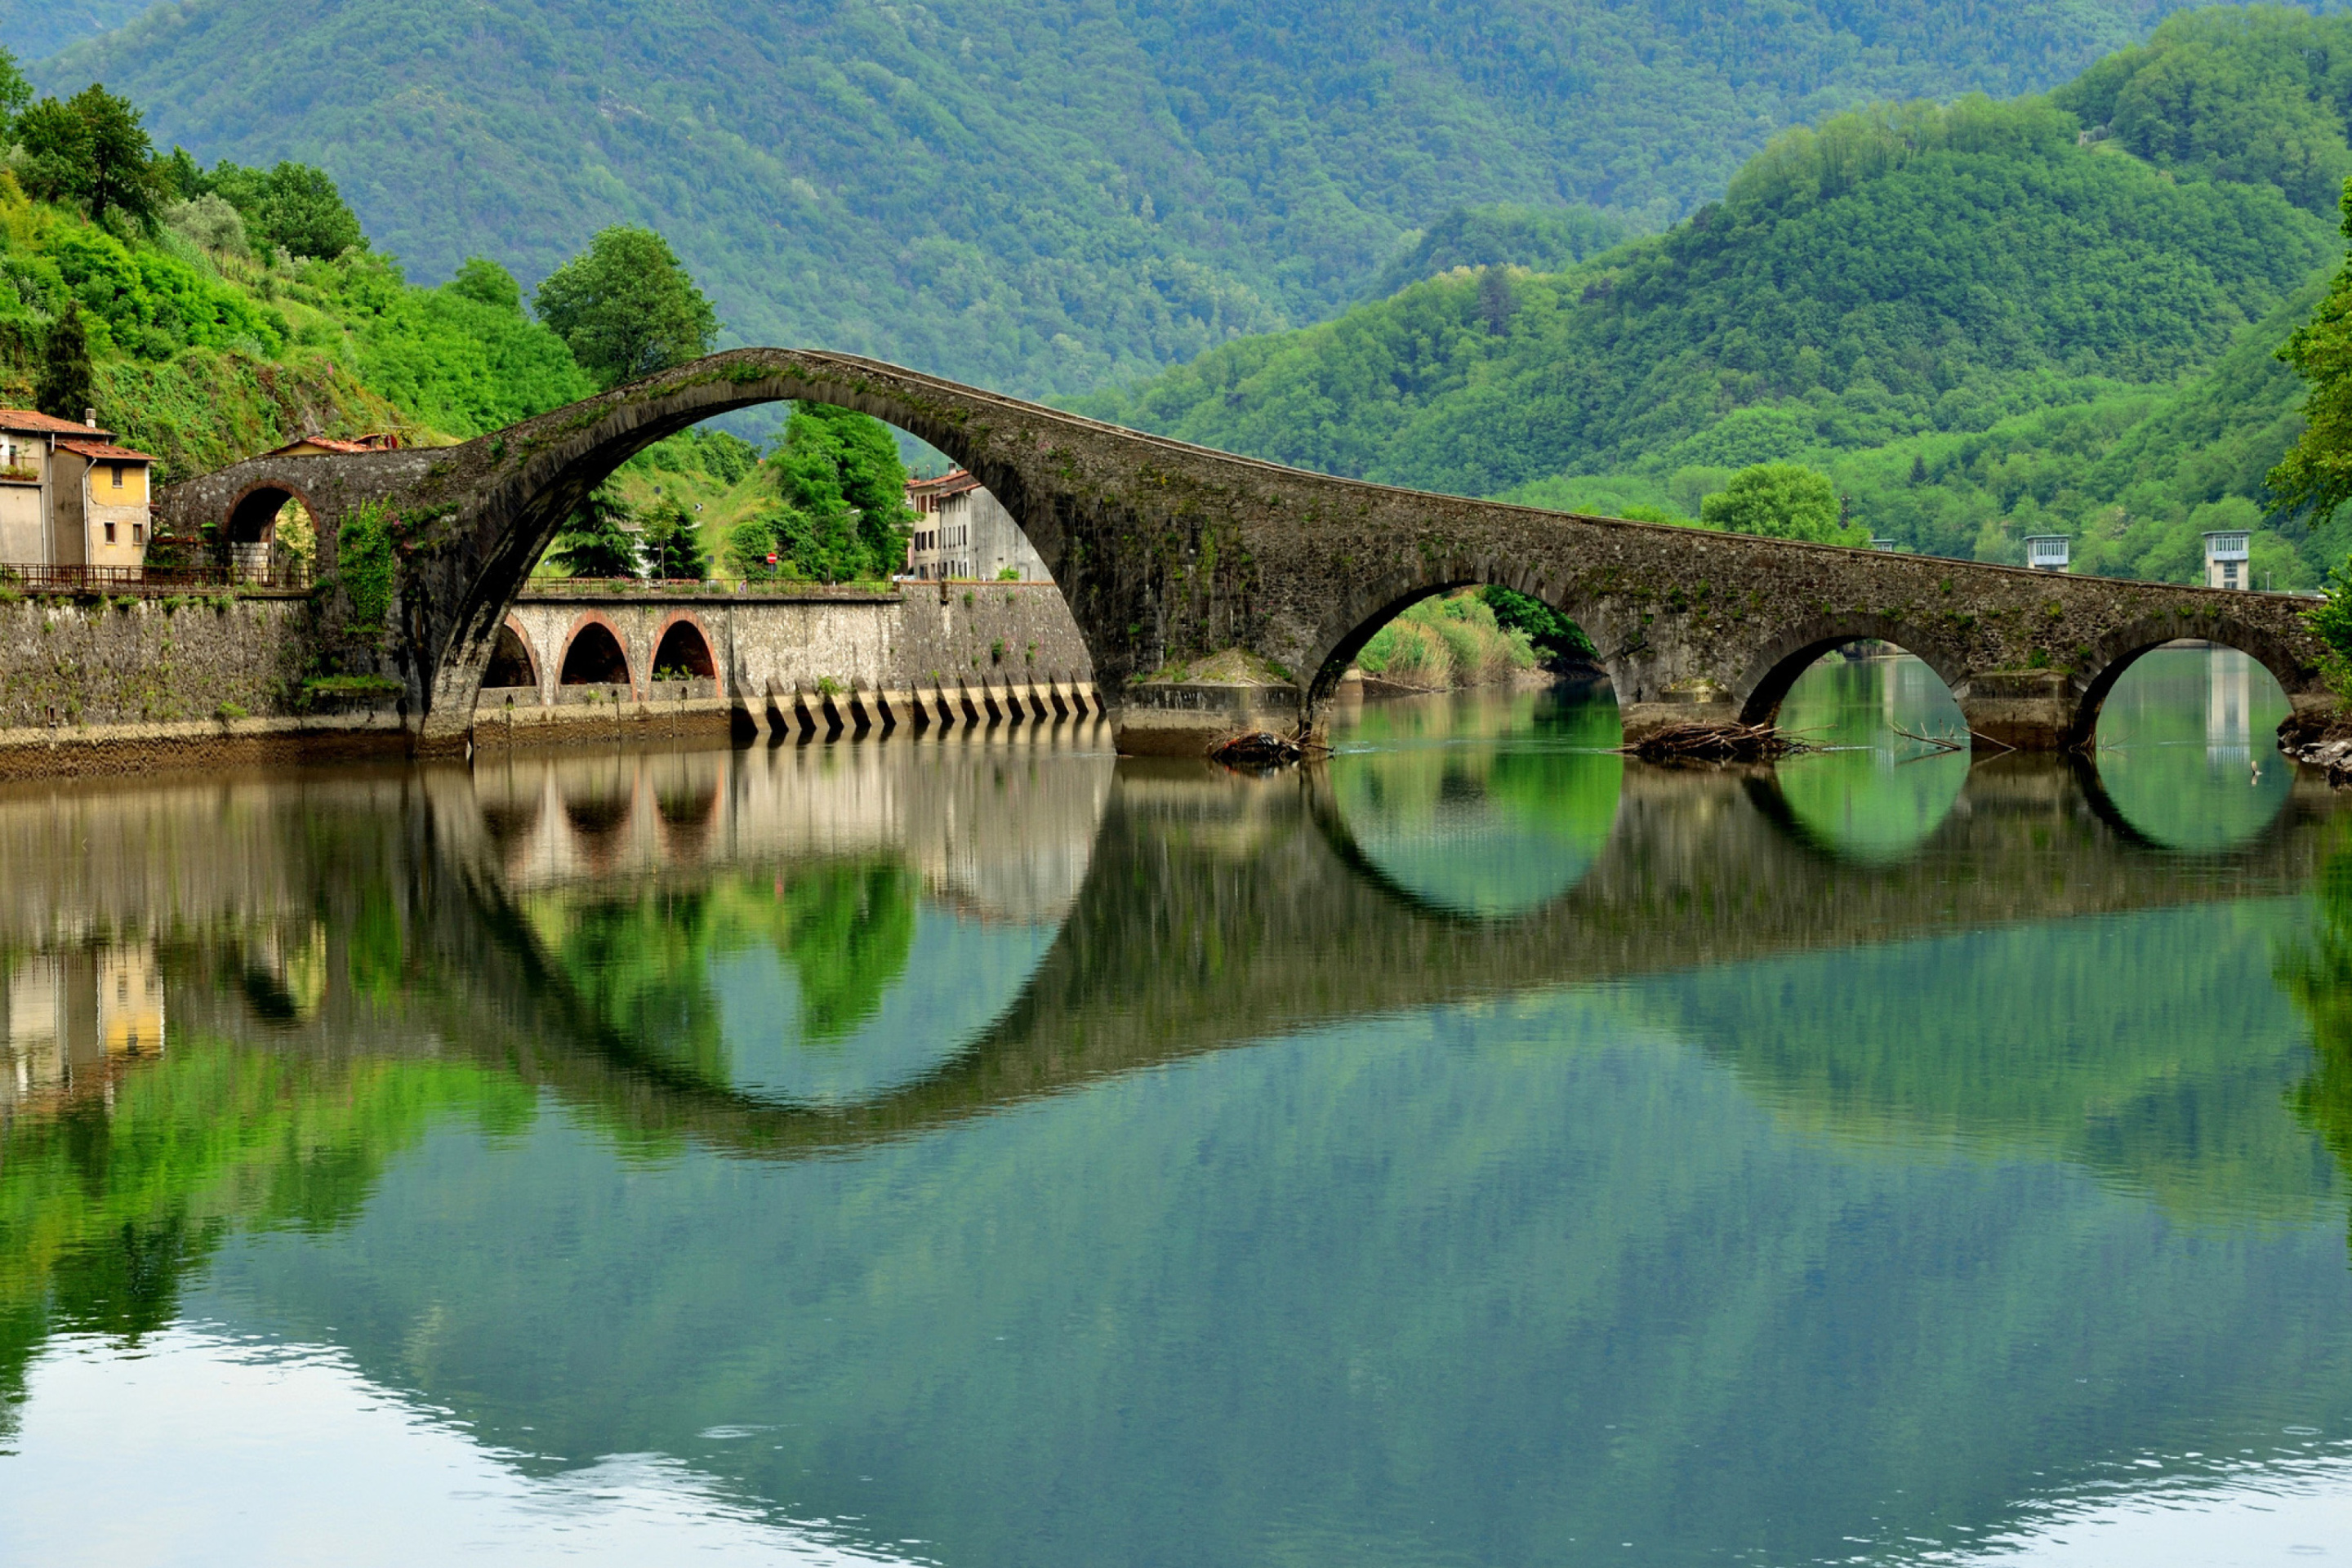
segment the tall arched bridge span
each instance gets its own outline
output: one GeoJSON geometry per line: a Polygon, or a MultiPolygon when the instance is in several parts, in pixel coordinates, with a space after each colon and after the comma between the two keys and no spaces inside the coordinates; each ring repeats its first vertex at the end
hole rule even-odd
{"type": "Polygon", "coordinates": [[[318,519],[321,571],[333,571],[340,528],[361,507],[374,506],[391,520],[399,567],[385,626],[352,629],[349,595],[330,597],[326,619],[344,665],[402,680],[421,747],[437,751],[462,742],[508,610],[557,531],[595,486],[642,447],[720,413],[780,400],[819,400],[867,413],[927,440],[968,468],[1017,519],[1063,588],[1128,750],[1196,749],[1217,731],[1279,711],[1309,725],[1370,633],[1415,599],[1458,587],[1495,583],[1545,600],[1587,630],[1613,679],[1631,734],[1678,719],[1769,719],[1801,671],[1827,649],[1864,638],[1890,640],[1920,657],[1950,686],[1977,733],[2018,748],[2059,748],[2087,738],[2112,683],[2142,651],[2184,636],[2228,643],[2261,660],[2299,709],[2326,704],[2316,646],[2293,597],[2094,578],[1558,513],[1331,478],[1160,438],[851,355],[749,347],[713,355],[455,447],[255,459],[177,485],[163,499],[163,525],[184,534],[209,523],[227,537],[294,495],[318,519]],[[1163,678],[1191,662],[1238,647],[1260,657],[1290,681],[1244,699],[1163,678]]]}

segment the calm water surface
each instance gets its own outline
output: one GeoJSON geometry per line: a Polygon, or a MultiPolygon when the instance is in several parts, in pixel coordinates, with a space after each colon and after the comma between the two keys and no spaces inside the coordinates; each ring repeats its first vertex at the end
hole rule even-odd
{"type": "Polygon", "coordinates": [[[1668,773],[1622,760],[1606,688],[1381,702],[1348,715],[1326,767],[1269,778],[1115,762],[1095,728],[747,752],[551,753],[435,768],[28,790],[0,795],[0,1562],[57,1563],[606,1560],[1049,1565],[2300,1562],[2352,1559],[2352,1291],[2344,1162],[2352,1154],[2352,817],[2272,749],[2279,693],[2239,655],[2173,648],[2146,659],[2110,701],[2095,764],[1937,751],[1960,715],[1916,661],[1827,662],[1797,689],[1783,719],[1829,748],[1769,769],[1668,773]]]}

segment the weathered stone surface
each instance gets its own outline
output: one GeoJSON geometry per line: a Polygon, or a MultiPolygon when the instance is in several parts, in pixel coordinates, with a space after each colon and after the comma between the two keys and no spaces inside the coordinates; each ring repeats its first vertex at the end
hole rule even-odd
{"type": "Polygon", "coordinates": [[[2329,703],[2299,601],[2284,596],[2112,581],[1559,514],[1337,479],[1152,437],[849,355],[746,348],[711,357],[445,451],[261,459],[193,480],[166,494],[162,510],[176,532],[299,492],[321,521],[322,565],[332,569],[332,535],[353,507],[374,500],[398,512],[402,574],[381,670],[405,682],[427,746],[462,738],[498,633],[533,563],[587,493],[635,450],[713,415],[769,401],[810,398],[867,412],[926,439],[971,469],[1020,521],[1066,595],[1107,697],[1124,708],[1132,683],[1174,661],[1241,647],[1288,671],[1308,726],[1370,634],[1412,601],[1453,588],[1494,582],[1541,598],[1576,619],[1598,647],[1632,730],[1716,713],[1752,721],[1770,717],[1801,671],[1827,649],[1864,637],[1890,640],[1924,658],[1953,688],[1973,729],[2005,745],[2045,749],[2085,738],[2115,679],[2144,650],[2179,637],[2208,638],[2244,649],[2270,669],[2299,709],[2329,703]]]}
{"type": "Polygon", "coordinates": [[[299,596],[223,596],[183,599],[32,598],[0,604],[0,730],[49,730],[215,720],[220,717],[288,717],[299,711],[300,682],[307,673],[309,601],[299,596]]]}

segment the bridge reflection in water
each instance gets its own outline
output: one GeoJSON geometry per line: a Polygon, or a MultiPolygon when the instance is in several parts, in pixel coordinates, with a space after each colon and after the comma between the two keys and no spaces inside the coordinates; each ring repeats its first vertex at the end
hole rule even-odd
{"type": "MultiPolygon", "coordinates": [[[[2044,1467],[2205,1434],[2189,1415],[2242,1388],[2345,1387],[2352,1350],[2285,1332],[2301,1296],[2236,1301],[2256,1326],[2158,1405],[2106,1392],[2057,1418],[2077,1450],[2009,1454],[2018,1402],[2056,1373],[2030,1357],[1937,1384],[1966,1467],[1882,1440],[1901,1391],[1856,1366],[1911,1366],[1858,1318],[1809,1321],[1820,1258],[1909,1300],[1907,1227],[1869,1258],[1837,1238],[1943,1180],[2009,1194],[1915,1233],[1922,1280],[2057,1184],[2069,1226],[2020,1225],[1992,1300],[1900,1331],[2088,1342],[2133,1366],[2175,1353],[2162,1297],[2084,1289],[2078,1266],[2186,1268],[2142,1256],[2169,1226],[2336,1224],[2335,1158],[2352,1157],[2352,912],[2300,901],[2344,847],[2328,791],[2278,766],[2271,816],[2184,855],[2130,816],[2097,773],[2040,757],[1948,765],[1838,752],[1823,783],[1795,769],[1662,773],[1611,755],[1607,709],[1536,693],[1381,709],[1327,767],[1261,779],[1024,742],[511,758],[491,764],[0,797],[0,942],[12,956],[0,1190],[0,1392],[58,1331],[146,1331],[224,1269],[383,1382],[462,1403],[488,1440],[551,1454],[674,1451],[741,1419],[742,1377],[807,1428],[709,1462],[754,1495],[839,1518],[857,1498],[799,1478],[936,1462],[893,1491],[895,1528],[963,1543],[959,1561],[1039,1560],[1015,1518],[988,1510],[1077,1466],[1092,1560],[1153,1556],[1118,1531],[1147,1527],[1205,1561],[1247,1561],[1256,1524],[1157,1492],[1132,1436],[1066,1410],[1042,1444],[992,1438],[972,1406],[1027,1397],[987,1370],[1025,1323],[1052,1344],[1018,1388],[1106,1387],[1120,1408],[1164,1411],[1188,1471],[1211,1474],[1178,1405],[1205,1384],[1227,1458],[1298,1497],[1336,1495],[1311,1457],[1376,1450],[1384,1474],[1411,1457],[1379,1411],[1417,1431],[1475,1410],[1496,1454],[1559,1453],[1588,1487],[1495,1482],[1480,1442],[1422,1462],[1503,1561],[1580,1531],[1625,1528],[1813,1554],[1836,1547],[1825,1521],[1847,1474],[1880,1505],[1966,1472],[1935,1507],[2000,1523],[2044,1467]],[[1156,1385],[1157,1357],[1113,1327],[1196,1268],[1292,1358],[1326,1359],[1277,1331],[1309,1298],[1346,1308],[1349,1394],[1300,1392],[1354,1412],[1325,1443],[1251,1405],[1230,1332],[1156,1385]],[[1448,1344],[1486,1225],[1549,1260],[1517,1308],[1481,1307],[1481,1352],[1427,1379],[1382,1345],[1448,1344]],[[1513,1387],[1600,1375],[1559,1360],[1587,1337],[1633,1348],[1577,1409],[1701,1412],[1654,1442],[1563,1430],[1513,1387]],[[1202,1131],[1265,1122],[1297,1157],[1250,1166],[1248,1215],[1172,1240],[1162,1212],[1243,1155],[1202,1131]],[[1755,1270],[1635,1300],[1656,1247],[1715,1249],[1711,1202],[1748,1193],[1755,1270]],[[233,1239],[282,1229],[324,1238],[365,1227],[370,1258],[450,1257],[447,1292],[357,1263],[364,1293],[309,1279],[304,1253],[233,1239]],[[1667,1369],[1687,1359],[1635,1329],[1685,1318],[1778,1346],[1760,1394],[1667,1369]],[[1391,1160],[1413,1204],[1496,1170],[1445,1238],[1362,1230],[1391,1160]],[[1810,1461],[1687,1464],[1702,1440],[1754,1440],[1784,1405],[1810,1461]],[[1368,1151],[1336,1106],[1363,1085],[1385,1112],[1428,1111],[1413,1140],[1368,1151]],[[1776,1175],[1811,1146],[1895,1152],[1890,1177],[1776,1175]],[[155,975],[162,999],[131,1030],[100,1030],[101,978],[155,975]],[[1504,1019],[1475,1086],[1448,1085],[1441,1059],[1470,1020],[1504,1019]],[[531,1267],[485,1275],[467,1259],[576,1227],[531,1267]],[[717,1234],[646,1209],[654,1161],[717,1234]],[[1878,1412],[1841,1436],[1815,1384],[1878,1412]],[[870,1338],[768,1343],[771,1317],[815,1340],[839,1317],[870,1338]],[[369,1205],[404,1153],[423,1163],[396,1205],[369,1205]],[[1672,1046],[1703,1068],[1652,1082],[1639,1064],[1672,1046]],[[1363,1178],[1324,1209],[1301,1172],[1363,1178]],[[1092,1087],[1100,1121],[1073,1120],[1067,1095],[1092,1087]],[[1297,1064],[1349,1052],[1316,1089],[1297,1064]],[[428,1131],[479,1128],[428,1160],[428,1131]],[[2125,1200],[2095,1213],[2071,1180],[2125,1200]]],[[[1342,1525],[1318,1517],[1307,1539],[1335,1556],[1342,1525]]]]}

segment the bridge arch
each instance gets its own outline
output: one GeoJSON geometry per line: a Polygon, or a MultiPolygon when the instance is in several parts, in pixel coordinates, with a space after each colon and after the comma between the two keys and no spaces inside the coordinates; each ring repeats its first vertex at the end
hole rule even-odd
{"type": "Polygon", "coordinates": [[[2236,649],[2252,658],[2276,680],[2293,710],[2311,702],[2318,674],[2295,647],[2264,628],[2229,614],[2217,604],[2205,615],[2169,613],[2136,619],[2113,630],[2078,652],[2074,710],[2066,739],[2069,748],[2086,746],[2095,740],[2104,706],[2121,678],[2145,655],[2168,643],[2184,639],[2203,641],[2236,649]]]}
{"type": "Polygon", "coordinates": [[[1352,590],[1342,584],[1339,602],[1323,621],[1318,640],[1305,660],[1309,706],[1318,706],[1333,696],[1345,674],[1374,636],[1413,605],[1433,597],[1490,585],[1505,588],[1543,604],[1578,626],[1594,644],[1597,657],[1614,682],[1620,672],[1596,629],[1594,607],[1559,592],[1540,573],[1524,565],[1485,560],[1430,563],[1426,569],[1387,573],[1352,590]]]}
{"type": "Polygon", "coordinates": [[[667,616],[657,631],[647,679],[660,679],[665,669],[681,672],[686,679],[719,681],[719,695],[725,695],[723,679],[710,638],[698,616],[688,610],[678,610],[667,616]]]}
{"type": "Polygon", "coordinates": [[[287,503],[299,502],[310,515],[314,528],[318,527],[321,510],[301,486],[275,480],[267,480],[247,486],[226,510],[221,527],[220,537],[224,564],[244,571],[267,571],[277,542],[277,521],[287,503]]]}
{"type": "Polygon", "coordinates": [[[636,685],[624,638],[605,616],[593,610],[580,616],[567,637],[558,676],[560,685],[628,685],[634,692],[636,685]]]}
{"type": "Polygon", "coordinates": [[[1922,660],[1956,696],[1965,688],[1969,669],[1964,657],[1929,629],[1899,616],[1864,613],[1810,616],[1787,626],[1763,643],[1749,661],[1733,695],[1741,722],[1759,725],[1774,719],[1798,680],[1818,661],[1832,651],[1863,641],[1885,641],[1922,660]]]}
{"type": "Polygon", "coordinates": [[[539,659],[525,628],[510,615],[502,624],[482,681],[484,688],[538,688],[541,684],[539,659]]]}

